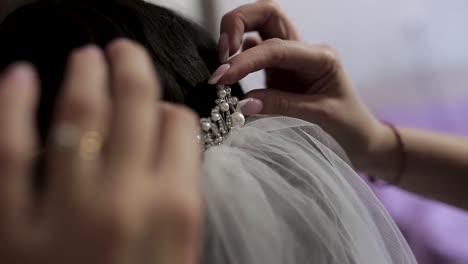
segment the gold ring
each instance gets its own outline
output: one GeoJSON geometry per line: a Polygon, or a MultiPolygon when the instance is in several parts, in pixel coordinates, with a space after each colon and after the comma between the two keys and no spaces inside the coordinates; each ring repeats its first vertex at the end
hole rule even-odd
{"type": "Polygon", "coordinates": [[[55,130],[52,137],[53,141],[53,147],[60,152],[63,152],[68,154],[72,153],[78,156],[78,158],[85,160],[93,160],[97,159],[101,151],[103,140],[102,134],[97,131],[92,130],[82,133],[80,129],[76,125],[65,123],[58,126],[55,130]]]}
{"type": "Polygon", "coordinates": [[[103,142],[103,139],[102,134],[96,131],[89,131],[85,133],[84,133],[81,138],[80,140],[79,151],[80,158],[84,160],[93,160],[97,159],[100,154],[103,142]]]}

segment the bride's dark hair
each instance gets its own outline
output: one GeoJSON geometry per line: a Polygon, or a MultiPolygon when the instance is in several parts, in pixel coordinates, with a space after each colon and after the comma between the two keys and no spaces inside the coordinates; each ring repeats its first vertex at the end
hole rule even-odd
{"type": "MultiPolygon", "coordinates": [[[[72,50],[89,43],[94,43],[103,47],[116,38],[125,37],[139,42],[149,51],[163,86],[164,100],[185,104],[203,116],[209,116],[216,97],[214,87],[207,84],[207,80],[212,72],[219,66],[216,44],[210,35],[199,26],[187,20],[170,10],[139,0],[41,0],[20,8],[8,16],[0,27],[0,70],[18,60],[31,62],[35,65],[39,73],[42,85],[38,121],[41,138],[44,139],[49,126],[55,100],[62,78],[67,57],[72,50]]],[[[233,93],[239,97],[242,93],[239,85],[233,85],[233,93]]]]}

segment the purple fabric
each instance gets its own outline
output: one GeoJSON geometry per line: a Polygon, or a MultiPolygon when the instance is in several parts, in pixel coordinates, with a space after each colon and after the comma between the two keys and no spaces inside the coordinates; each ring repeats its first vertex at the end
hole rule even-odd
{"type": "Polygon", "coordinates": [[[396,221],[407,239],[415,254],[419,262],[423,264],[457,263],[468,263],[468,213],[464,211],[433,201],[428,200],[390,186],[376,185],[374,190],[396,221]]]}

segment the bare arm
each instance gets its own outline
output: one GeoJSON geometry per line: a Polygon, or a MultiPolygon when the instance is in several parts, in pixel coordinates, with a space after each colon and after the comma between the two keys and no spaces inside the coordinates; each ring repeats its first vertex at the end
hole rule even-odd
{"type": "MultiPolygon", "coordinates": [[[[399,183],[400,187],[415,193],[434,199],[439,200],[468,210],[468,138],[455,136],[410,128],[399,128],[406,153],[406,168],[399,183]]],[[[395,135],[390,129],[386,129],[386,133],[383,133],[381,144],[369,157],[370,163],[361,169],[374,176],[384,180],[391,181],[396,176],[400,160],[400,156],[395,135]]]]}

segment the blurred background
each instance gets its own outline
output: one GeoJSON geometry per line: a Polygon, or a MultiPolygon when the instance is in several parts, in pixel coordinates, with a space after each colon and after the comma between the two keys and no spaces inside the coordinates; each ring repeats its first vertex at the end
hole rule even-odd
{"type": "MultiPolygon", "coordinates": [[[[332,45],[338,51],[345,67],[354,82],[356,89],[373,112],[381,118],[399,125],[425,128],[457,134],[468,135],[468,29],[468,1],[464,0],[355,0],[351,1],[333,0],[277,0],[295,24],[306,42],[332,45]]],[[[468,263],[468,213],[412,195],[389,186],[378,185],[373,188],[401,228],[421,264],[455,264],[468,263]]],[[[254,1],[238,0],[149,0],[156,3],[171,7],[203,25],[217,37],[220,18],[224,13],[242,4],[254,1]]],[[[246,90],[263,87],[263,76],[258,73],[247,77],[243,83],[246,90]]],[[[0,6],[9,3],[13,5],[22,0],[0,0],[0,6]]],[[[8,9],[1,9],[0,16],[8,9]]]]}

